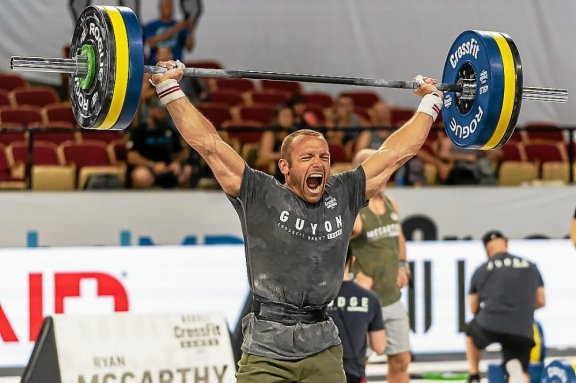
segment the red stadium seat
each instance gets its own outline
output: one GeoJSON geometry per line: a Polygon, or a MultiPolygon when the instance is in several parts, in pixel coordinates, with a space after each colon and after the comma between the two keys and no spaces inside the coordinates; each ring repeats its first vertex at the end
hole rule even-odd
{"type": "Polygon", "coordinates": [[[321,106],[324,108],[328,108],[332,106],[333,102],[333,100],[330,94],[321,92],[313,92],[309,93],[303,93],[302,95],[305,100],[306,104],[316,104],[321,106]]]}
{"type": "Polygon", "coordinates": [[[344,92],[340,93],[340,96],[347,96],[352,98],[354,105],[357,107],[371,108],[376,102],[380,101],[380,97],[377,93],[369,91],[356,91],[352,92],[344,92]]]}
{"type": "Polygon", "coordinates": [[[82,129],[80,132],[80,141],[97,141],[102,142],[106,144],[109,144],[118,140],[124,140],[124,134],[122,131],[106,130],[82,129]]]}
{"type": "Polygon", "coordinates": [[[28,133],[22,128],[0,128],[0,145],[7,146],[15,142],[27,142],[28,133]]]}
{"type": "Polygon", "coordinates": [[[12,90],[20,87],[24,87],[29,86],[27,82],[24,78],[17,74],[4,73],[0,73],[0,88],[8,91],[12,91],[12,90]]]}
{"type": "Polygon", "coordinates": [[[93,166],[111,166],[112,162],[108,153],[107,147],[104,143],[91,141],[91,142],[86,141],[81,143],[65,142],[60,145],[58,149],[66,165],[75,164],[77,169],[81,169],[82,167],[93,166]]]}
{"type": "Polygon", "coordinates": [[[67,121],[77,127],[77,122],[74,116],[70,102],[58,102],[49,104],[43,107],[42,112],[43,117],[45,122],[62,121],[67,121]]]}
{"type": "Polygon", "coordinates": [[[31,140],[35,142],[37,141],[50,142],[58,145],[69,140],[73,142],[77,141],[76,129],[71,125],[66,126],[65,124],[70,124],[65,122],[58,123],[57,122],[46,124],[42,123],[36,124],[31,124],[29,128],[29,136],[31,140]]]}
{"type": "Polygon", "coordinates": [[[248,79],[235,78],[225,79],[221,78],[217,78],[215,82],[217,89],[226,89],[239,90],[244,92],[247,91],[251,91],[256,88],[252,80],[248,79]]]}
{"type": "Polygon", "coordinates": [[[209,93],[209,98],[211,102],[223,103],[229,106],[229,107],[233,107],[244,103],[244,99],[242,95],[243,92],[235,89],[217,89],[209,93]]]}
{"type": "Polygon", "coordinates": [[[232,113],[230,111],[228,105],[221,103],[205,102],[197,105],[198,110],[209,120],[210,120],[215,127],[219,128],[224,121],[233,119],[232,113]]]}
{"type": "Polygon", "coordinates": [[[239,112],[241,120],[253,120],[258,121],[266,126],[271,125],[275,109],[276,108],[267,104],[254,104],[252,105],[244,105],[239,108],[239,112]]]}
{"type": "Polygon", "coordinates": [[[525,124],[524,132],[526,132],[527,136],[529,142],[564,142],[565,138],[563,132],[559,127],[558,124],[546,122],[532,122],[525,124]]]}
{"type": "MultiPolygon", "coordinates": [[[[58,155],[57,147],[54,143],[46,142],[33,142],[33,165],[61,165],[61,161],[58,155]]],[[[8,156],[13,163],[28,163],[28,144],[23,142],[15,142],[7,147],[8,156]]]]}
{"type": "Polygon", "coordinates": [[[41,108],[34,106],[18,106],[14,107],[0,107],[0,124],[10,123],[18,124],[24,127],[28,127],[31,124],[37,122],[41,123],[43,120],[41,110],[41,108]]]}
{"type": "Polygon", "coordinates": [[[297,93],[301,93],[302,90],[300,82],[288,81],[262,80],[261,80],[261,86],[263,90],[275,90],[287,92],[291,94],[297,93]]]}
{"type": "Polygon", "coordinates": [[[561,143],[547,143],[541,142],[539,143],[524,143],[520,144],[523,148],[526,155],[527,161],[534,162],[540,166],[544,163],[549,162],[567,162],[567,156],[564,148],[561,143]]]}
{"type": "Polygon", "coordinates": [[[266,125],[259,121],[255,120],[248,120],[234,121],[230,120],[222,123],[222,128],[226,128],[228,136],[232,141],[236,140],[240,144],[240,148],[249,143],[259,143],[263,132],[254,130],[250,131],[244,130],[242,129],[251,128],[256,128],[261,129],[266,125]]]}
{"type": "Polygon", "coordinates": [[[514,140],[510,140],[499,149],[502,151],[502,156],[498,162],[511,161],[526,161],[526,155],[524,151],[524,147],[518,142],[514,140]]]}
{"type": "Polygon", "coordinates": [[[274,90],[263,90],[261,91],[253,91],[249,93],[252,103],[257,104],[265,104],[270,105],[276,107],[285,104],[289,100],[291,95],[290,93],[274,90]]]}
{"type": "Polygon", "coordinates": [[[36,87],[32,88],[24,87],[13,89],[10,93],[10,97],[12,101],[13,105],[17,106],[24,105],[29,105],[34,106],[43,107],[49,104],[58,102],[58,96],[56,92],[53,88],[47,87],[36,87]]]}
{"type": "Polygon", "coordinates": [[[342,145],[330,143],[329,146],[329,150],[330,154],[331,164],[340,163],[344,163],[349,162],[348,156],[343,146],[342,145]]]}
{"type": "Polygon", "coordinates": [[[0,107],[3,106],[10,106],[12,105],[9,97],[9,91],[8,91],[4,89],[0,89],[0,107]]]}

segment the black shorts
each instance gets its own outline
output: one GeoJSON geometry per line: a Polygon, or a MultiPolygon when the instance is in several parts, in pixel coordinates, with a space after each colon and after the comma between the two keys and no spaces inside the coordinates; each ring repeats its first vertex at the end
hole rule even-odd
{"type": "Polygon", "coordinates": [[[517,335],[494,332],[483,328],[479,326],[474,318],[472,321],[467,324],[465,332],[467,336],[471,337],[472,341],[478,349],[482,350],[492,343],[499,343],[502,348],[503,366],[510,360],[517,359],[521,362],[524,371],[528,372],[530,361],[530,356],[531,350],[535,343],[533,339],[517,335]]]}

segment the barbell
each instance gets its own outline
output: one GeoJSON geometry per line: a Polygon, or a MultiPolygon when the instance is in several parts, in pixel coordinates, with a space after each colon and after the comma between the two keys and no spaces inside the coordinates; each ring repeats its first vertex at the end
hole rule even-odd
{"type": "MultiPolygon", "coordinates": [[[[135,14],[130,8],[111,6],[88,6],[78,19],[71,42],[71,58],[49,58],[12,56],[11,68],[15,70],[63,73],[71,75],[73,79],[69,84],[71,103],[75,117],[81,127],[87,129],[125,129],[133,119],[139,103],[144,73],[156,74],[164,72],[166,68],[144,65],[144,51],[141,26],[135,14]]],[[[530,87],[523,87],[522,66],[517,47],[506,33],[468,30],[459,35],[450,49],[443,71],[442,83],[436,85],[438,89],[444,91],[444,106],[442,117],[447,135],[457,147],[491,150],[500,147],[512,136],[519,115],[522,99],[550,102],[566,102],[569,94],[565,89],[530,87]]],[[[210,78],[236,78],[259,79],[410,89],[415,89],[418,85],[411,81],[393,81],[380,79],[256,71],[195,68],[186,68],[183,75],[210,78]]]]}

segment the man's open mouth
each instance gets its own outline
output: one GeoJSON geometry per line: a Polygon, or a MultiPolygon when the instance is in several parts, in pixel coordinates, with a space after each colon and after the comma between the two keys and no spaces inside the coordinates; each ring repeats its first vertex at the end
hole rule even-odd
{"type": "Polygon", "coordinates": [[[321,173],[312,173],[307,177],[306,182],[307,187],[313,192],[319,192],[322,184],[323,176],[321,173]]]}

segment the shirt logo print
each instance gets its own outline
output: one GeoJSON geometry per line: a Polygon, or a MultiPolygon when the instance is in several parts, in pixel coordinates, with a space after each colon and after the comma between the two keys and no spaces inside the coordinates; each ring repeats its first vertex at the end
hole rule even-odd
{"type": "Polygon", "coordinates": [[[332,209],[336,207],[337,205],[337,199],[333,197],[328,197],[325,202],[325,207],[328,209],[332,209]]]}

